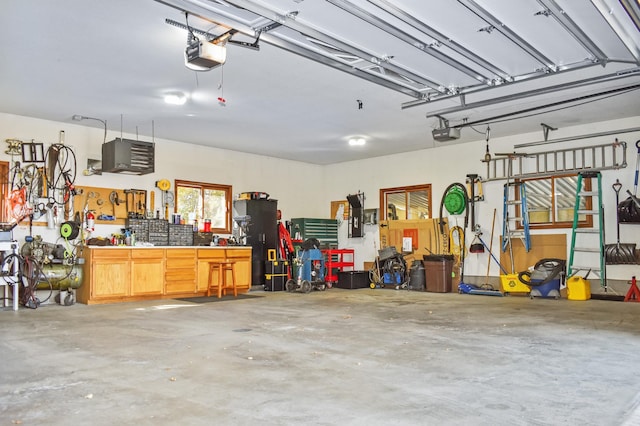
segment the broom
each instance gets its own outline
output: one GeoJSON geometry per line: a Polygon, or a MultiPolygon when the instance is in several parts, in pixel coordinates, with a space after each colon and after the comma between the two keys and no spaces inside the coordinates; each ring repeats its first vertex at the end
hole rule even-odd
{"type": "MultiPolygon", "coordinates": [[[[489,277],[491,260],[491,256],[489,256],[488,259],[486,276],[484,286],[483,284],[482,288],[494,290],[493,286],[489,283],[489,277]]],[[[492,253],[492,248],[494,236],[495,224],[496,214],[496,210],[494,207],[492,223],[491,237],[489,245],[489,253],[492,253]]]]}

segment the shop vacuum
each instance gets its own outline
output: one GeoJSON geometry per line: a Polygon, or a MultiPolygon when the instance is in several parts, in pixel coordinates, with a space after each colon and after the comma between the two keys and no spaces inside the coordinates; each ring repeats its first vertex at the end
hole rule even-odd
{"type": "Polygon", "coordinates": [[[526,285],[530,288],[529,296],[532,298],[536,297],[560,299],[560,288],[566,274],[566,261],[562,259],[550,258],[545,258],[537,262],[531,271],[523,271],[518,274],[518,278],[520,282],[526,285]]]}

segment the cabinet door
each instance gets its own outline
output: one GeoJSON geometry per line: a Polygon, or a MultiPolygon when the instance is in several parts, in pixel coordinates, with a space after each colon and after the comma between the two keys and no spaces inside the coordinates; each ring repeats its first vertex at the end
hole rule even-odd
{"type": "Polygon", "coordinates": [[[132,273],[131,290],[131,295],[139,295],[162,294],[164,287],[164,251],[161,249],[146,249],[142,250],[132,250],[132,254],[131,269],[132,273]]]}
{"type": "Polygon", "coordinates": [[[130,277],[130,264],[129,260],[115,259],[100,259],[92,262],[93,290],[92,298],[124,297],[129,295],[130,277]]]}
{"type": "Polygon", "coordinates": [[[227,258],[232,259],[236,261],[235,268],[236,284],[238,288],[245,288],[248,290],[252,285],[252,250],[248,248],[237,248],[233,249],[227,249],[226,254],[227,258]]]}

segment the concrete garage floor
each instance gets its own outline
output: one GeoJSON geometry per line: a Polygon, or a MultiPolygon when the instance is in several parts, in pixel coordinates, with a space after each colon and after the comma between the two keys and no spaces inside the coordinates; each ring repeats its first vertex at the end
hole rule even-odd
{"type": "Polygon", "coordinates": [[[595,300],[580,302],[573,301],[408,292],[386,289],[330,290],[308,294],[252,292],[246,298],[201,304],[174,300],[91,306],[77,304],[69,307],[46,304],[37,310],[0,311],[1,337],[0,424],[49,425],[165,425],[605,425],[640,424],[640,304],[595,300]]]}

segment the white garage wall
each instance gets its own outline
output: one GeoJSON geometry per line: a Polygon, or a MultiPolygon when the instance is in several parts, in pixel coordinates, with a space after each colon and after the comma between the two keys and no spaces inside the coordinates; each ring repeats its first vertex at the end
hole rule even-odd
{"type": "MultiPolygon", "coordinates": [[[[182,179],[232,184],[234,194],[246,191],[264,191],[276,199],[285,219],[296,217],[328,217],[330,200],[343,200],[348,193],[365,192],[365,208],[379,208],[379,188],[431,183],[433,190],[433,215],[437,216],[442,193],[449,184],[464,181],[467,174],[476,173],[486,177],[486,165],[480,161],[484,157],[485,145],[483,135],[474,143],[460,144],[436,143],[434,149],[429,130],[425,128],[425,150],[327,166],[322,166],[205,147],[156,138],[156,172],[148,175],[134,176],[107,173],[100,176],[81,176],[88,158],[100,159],[103,129],[90,128],[67,122],[56,122],[0,113],[0,136],[3,140],[11,138],[48,144],[57,142],[60,129],[65,131],[65,142],[76,151],[79,173],[76,184],[82,186],[151,189],[158,179],[182,179]]],[[[640,140],[640,133],[619,134],[619,139],[629,143],[626,169],[603,172],[603,182],[607,243],[615,243],[615,195],[611,187],[618,177],[623,184],[622,195],[628,189],[632,190],[636,163],[635,141],[640,140]]],[[[485,201],[477,204],[476,221],[481,225],[485,242],[489,240],[493,210],[497,208],[496,235],[493,245],[495,256],[499,255],[499,235],[502,222],[502,182],[484,183],[485,201]]],[[[374,259],[379,242],[378,226],[365,225],[365,238],[347,240],[347,222],[340,227],[341,247],[356,248],[356,268],[362,268],[362,262],[374,259]]],[[[551,139],[640,126],[640,117],[556,130],[549,135],[551,139]]],[[[490,152],[512,152],[515,144],[542,140],[541,131],[507,138],[490,139],[490,152]]],[[[464,275],[485,276],[488,254],[469,255],[464,275]]],[[[615,265],[608,268],[608,278],[626,280],[639,272],[637,265],[615,265]]],[[[640,244],[640,225],[621,225],[622,242],[640,244]]],[[[564,143],[561,147],[576,147],[613,142],[615,135],[564,143]]],[[[48,241],[56,241],[58,232],[35,226],[32,233],[42,235],[48,241]]],[[[120,227],[109,225],[97,225],[95,235],[108,235],[120,227]]],[[[543,145],[538,147],[522,149],[517,152],[551,151],[557,145],[543,145]]],[[[22,242],[29,230],[26,226],[19,226],[13,234],[22,242]]],[[[498,266],[491,263],[491,276],[499,276],[498,266]]],[[[0,151],[0,160],[10,161],[3,147],[0,151]]],[[[121,135],[115,132],[108,132],[107,141],[121,135]]],[[[124,138],[136,138],[125,133],[124,138]]],[[[553,234],[559,231],[539,231],[553,234]]],[[[158,192],[155,199],[161,200],[158,192]]]]}
{"type": "MultiPolygon", "coordinates": [[[[435,143],[435,148],[420,151],[327,166],[324,198],[328,200],[344,200],[346,195],[362,191],[366,195],[365,208],[379,208],[379,188],[386,188],[431,183],[433,191],[432,204],[432,214],[437,218],[443,190],[453,182],[465,182],[466,175],[476,173],[483,177],[487,176],[485,163],[481,162],[485,152],[484,135],[478,135],[478,141],[464,144],[435,143]]],[[[627,154],[628,166],[624,169],[603,172],[603,201],[605,208],[606,243],[616,243],[616,221],[615,194],[611,187],[617,177],[623,184],[621,199],[626,198],[626,189],[632,190],[636,163],[636,141],[640,139],[640,132],[620,134],[617,138],[628,143],[627,154]]],[[[503,180],[483,184],[485,201],[477,203],[476,220],[482,227],[483,239],[489,244],[493,208],[497,209],[496,228],[493,245],[494,255],[499,258],[499,237],[502,228],[503,180]]],[[[568,137],[612,130],[640,127],[640,117],[635,117],[585,126],[566,128],[551,132],[549,139],[568,137]]],[[[376,252],[373,243],[380,241],[377,227],[370,226],[365,229],[366,235],[363,239],[340,240],[342,248],[353,247],[357,249],[356,263],[373,260],[376,252]]],[[[543,140],[542,131],[513,137],[489,139],[490,153],[513,152],[516,144],[543,140]]],[[[603,137],[519,149],[515,151],[529,153],[548,151],[559,148],[579,147],[609,143],[615,141],[616,135],[603,137]]],[[[475,276],[485,276],[489,253],[468,256],[464,275],[475,276]]],[[[637,265],[614,265],[607,267],[608,278],[628,280],[640,272],[637,265]]],[[[636,243],[640,249],[640,225],[621,225],[621,242],[636,243]]],[[[571,229],[564,230],[534,231],[540,233],[566,233],[569,248],[571,229]]],[[[492,261],[490,274],[497,277],[500,273],[498,266],[492,261]]],[[[434,146],[425,128],[425,147],[434,146]]],[[[472,235],[469,231],[466,244],[471,243],[472,235]]],[[[346,237],[346,223],[341,236],[346,237]]],[[[463,225],[462,215],[458,224],[463,225]]],[[[511,265],[504,265],[509,271],[511,265]]],[[[470,128],[462,132],[472,132],[470,128]]]]}
{"type": "MultiPolygon", "coordinates": [[[[71,123],[55,122],[8,114],[0,114],[0,143],[4,144],[0,149],[0,160],[7,161],[12,160],[5,152],[4,139],[13,138],[28,142],[41,142],[47,145],[58,142],[60,129],[65,131],[65,143],[73,148],[76,155],[78,172],[75,184],[79,186],[88,186],[126,189],[131,188],[151,190],[159,179],[169,179],[172,183],[175,178],[232,185],[234,194],[247,191],[260,191],[269,193],[272,199],[278,199],[278,206],[283,212],[284,217],[316,217],[326,209],[326,203],[318,195],[322,190],[322,167],[309,164],[206,147],[159,139],[155,139],[155,173],[141,176],[136,176],[107,173],[101,175],[83,176],[82,172],[86,167],[88,158],[101,159],[101,146],[104,135],[103,129],[86,127],[71,123]]],[[[57,230],[49,230],[44,226],[35,226],[32,234],[41,234],[46,241],[53,242],[58,238],[57,230]]],[[[121,226],[111,225],[96,225],[95,236],[107,236],[119,230],[121,226]]],[[[21,243],[28,232],[28,226],[20,226],[14,229],[14,235],[21,243]]],[[[119,132],[107,132],[107,142],[120,136],[119,132]]],[[[156,189],[156,207],[161,199],[160,192],[156,189]]],[[[135,135],[124,134],[125,138],[136,139],[135,135]]]]}

